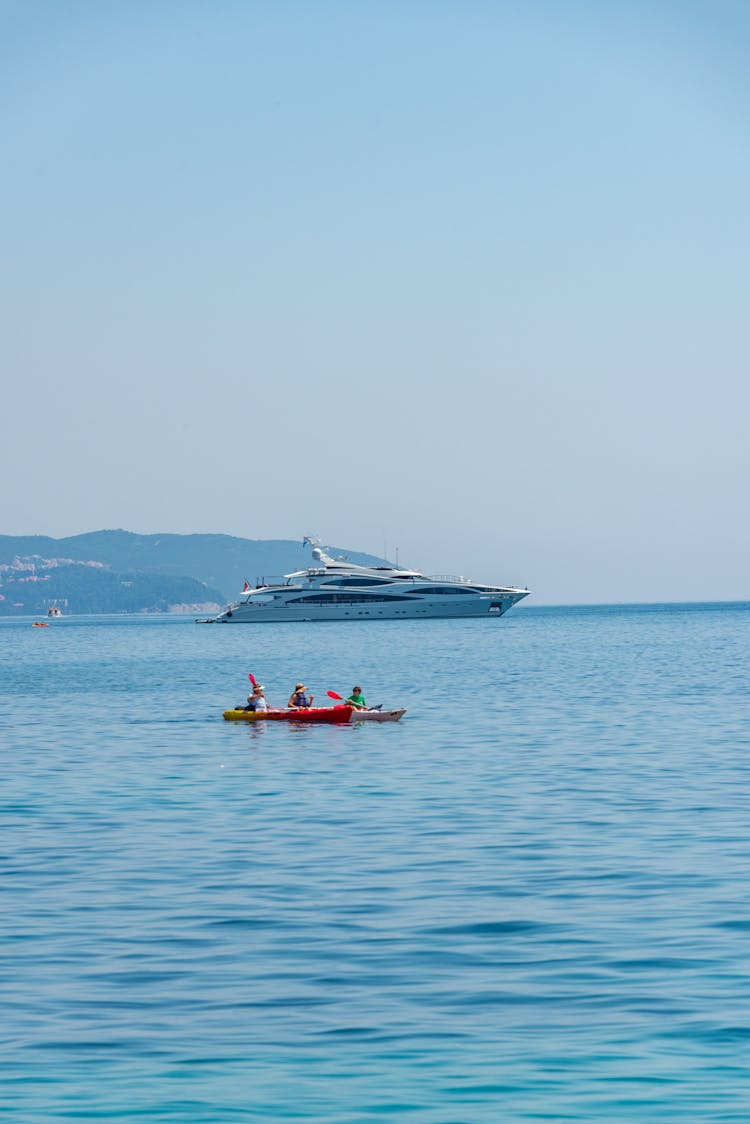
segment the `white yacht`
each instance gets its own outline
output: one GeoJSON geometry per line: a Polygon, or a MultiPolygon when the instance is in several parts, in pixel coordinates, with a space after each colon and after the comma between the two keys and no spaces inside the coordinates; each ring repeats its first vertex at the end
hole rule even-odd
{"type": "Polygon", "coordinates": [[[328,556],[317,540],[305,539],[312,547],[313,566],[288,574],[277,580],[259,579],[255,587],[245,589],[238,599],[216,616],[200,623],[229,623],[389,619],[499,617],[529,593],[528,589],[478,584],[462,577],[426,576],[419,572],[390,565],[363,566],[328,556]]]}

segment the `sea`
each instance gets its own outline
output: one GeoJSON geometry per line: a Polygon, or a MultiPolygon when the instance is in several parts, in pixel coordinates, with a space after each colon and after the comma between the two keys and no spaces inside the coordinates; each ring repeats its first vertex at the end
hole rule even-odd
{"type": "Polygon", "coordinates": [[[519,606],[501,620],[204,625],[176,616],[63,618],[37,629],[28,618],[0,621],[0,1120],[14,1124],[90,1121],[195,1124],[290,1121],[335,1124],[478,1124],[520,1121],[750,1121],[750,603],[548,608],[519,606]],[[222,710],[245,701],[250,673],[263,683],[270,703],[284,706],[298,680],[322,703],[360,683],[369,704],[408,708],[401,722],[337,727],[226,723],[222,710]]]}

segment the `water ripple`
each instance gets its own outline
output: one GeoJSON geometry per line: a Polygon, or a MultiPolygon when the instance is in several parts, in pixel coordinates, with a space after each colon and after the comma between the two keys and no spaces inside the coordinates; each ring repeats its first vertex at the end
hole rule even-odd
{"type": "Polygon", "coordinates": [[[750,867],[750,612],[747,607],[670,607],[517,611],[496,628],[483,621],[353,624],[325,628],[205,629],[180,620],[80,621],[35,644],[25,623],[0,622],[4,688],[0,701],[3,847],[0,856],[0,1070],[4,1119],[24,1124],[87,1120],[197,1124],[296,1119],[356,1124],[388,1118],[412,1124],[487,1124],[517,1120],[744,1121],[750,1099],[747,871],[750,867]],[[280,698],[302,672],[318,693],[360,679],[380,700],[409,707],[401,724],[345,728],[235,727],[219,715],[242,692],[249,664],[280,698]],[[452,702],[449,719],[442,706],[448,683],[452,702]]]}

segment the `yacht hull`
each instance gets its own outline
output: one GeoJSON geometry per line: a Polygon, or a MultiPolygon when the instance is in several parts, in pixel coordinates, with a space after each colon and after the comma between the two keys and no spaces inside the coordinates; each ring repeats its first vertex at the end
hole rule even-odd
{"type": "Polygon", "coordinates": [[[297,605],[280,603],[276,604],[241,604],[233,606],[214,619],[218,623],[262,623],[361,620],[381,620],[500,617],[527,594],[523,591],[513,594],[464,596],[453,599],[446,597],[433,600],[395,601],[391,605],[385,600],[369,605],[297,605]]]}

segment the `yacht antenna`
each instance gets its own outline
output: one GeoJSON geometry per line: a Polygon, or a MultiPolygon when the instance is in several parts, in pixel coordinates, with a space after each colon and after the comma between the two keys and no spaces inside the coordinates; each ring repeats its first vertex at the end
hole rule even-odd
{"type": "Polygon", "coordinates": [[[326,553],[318,536],[313,537],[306,535],[303,538],[303,544],[309,544],[311,548],[313,563],[317,563],[325,566],[331,562],[332,560],[326,553]]]}

